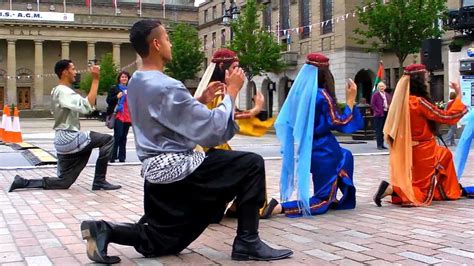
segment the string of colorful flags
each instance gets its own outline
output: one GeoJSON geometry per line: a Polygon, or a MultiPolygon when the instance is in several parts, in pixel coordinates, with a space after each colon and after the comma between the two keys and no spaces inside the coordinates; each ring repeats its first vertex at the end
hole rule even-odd
{"type": "MultiPolygon", "coordinates": [[[[357,13],[357,10],[353,10],[341,15],[335,16],[332,18],[327,20],[316,22],[311,24],[298,27],[283,29],[279,29],[279,22],[277,22],[276,29],[277,30],[273,30],[268,27],[267,32],[271,33],[276,35],[279,41],[279,36],[283,36],[290,37],[292,33],[303,33],[306,29],[310,32],[312,32],[313,28],[318,26],[322,28],[323,27],[329,25],[329,23],[333,24],[345,21],[350,18],[356,17],[357,13]]],[[[205,50],[213,48],[216,48],[217,40],[213,38],[210,43],[204,43],[204,48],[205,50]]],[[[374,2],[361,7],[361,12],[366,12],[368,8],[373,7],[376,3],[374,2]]],[[[226,37],[225,30],[221,34],[221,39],[226,37]]]]}
{"type": "MultiPolygon", "coordinates": [[[[31,75],[23,74],[25,75],[14,76],[10,76],[5,74],[1,76],[7,80],[11,79],[15,79],[19,80],[26,79],[30,79],[35,77],[38,78],[47,78],[56,77],[58,76],[54,73],[46,74],[31,75]]],[[[132,67],[137,64],[137,61],[135,61],[119,69],[122,70],[126,70],[132,67]]],[[[80,74],[89,72],[89,70],[85,69],[83,70],[77,70],[76,73],[80,74]]]]}

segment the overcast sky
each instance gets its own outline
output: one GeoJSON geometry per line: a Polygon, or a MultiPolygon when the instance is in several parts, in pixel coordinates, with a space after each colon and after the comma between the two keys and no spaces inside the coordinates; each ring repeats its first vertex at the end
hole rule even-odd
{"type": "Polygon", "coordinates": [[[197,6],[206,0],[195,0],[195,6],[197,6]]]}

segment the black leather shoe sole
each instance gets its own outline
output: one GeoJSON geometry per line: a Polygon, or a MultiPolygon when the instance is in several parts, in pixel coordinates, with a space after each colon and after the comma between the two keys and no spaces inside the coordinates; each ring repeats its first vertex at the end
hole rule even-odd
{"type": "Polygon", "coordinates": [[[233,252],[231,256],[232,260],[241,261],[268,261],[279,260],[287,258],[293,255],[293,251],[289,250],[285,251],[287,252],[284,252],[278,256],[272,257],[263,258],[254,256],[253,255],[237,253],[233,252]]]}
{"type": "Polygon", "coordinates": [[[121,186],[119,185],[108,185],[104,186],[100,185],[93,185],[92,188],[92,190],[116,190],[121,188],[121,186]]]}
{"type": "Polygon", "coordinates": [[[122,260],[117,256],[101,256],[98,250],[96,241],[97,235],[97,229],[96,222],[92,221],[83,221],[81,224],[81,230],[82,238],[87,241],[87,255],[89,259],[95,262],[109,264],[113,264],[118,263],[122,260]]]}
{"type": "Polygon", "coordinates": [[[382,197],[386,190],[389,185],[389,183],[385,181],[382,181],[380,184],[378,189],[376,193],[373,197],[373,200],[378,207],[382,207],[381,201],[382,197]]]}

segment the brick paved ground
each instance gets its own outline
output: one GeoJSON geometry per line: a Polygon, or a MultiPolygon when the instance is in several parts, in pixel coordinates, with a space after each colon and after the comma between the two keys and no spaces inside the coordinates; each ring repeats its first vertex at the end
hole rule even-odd
{"type": "MultiPolygon", "coordinates": [[[[388,173],[387,156],[358,156],[355,161],[356,167],[355,177],[358,204],[356,210],[344,211],[331,211],[327,214],[311,218],[293,219],[281,217],[261,221],[261,237],[273,246],[288,247],[296,252],[291,259],[275,262],[271,264],[292,265],[302,264],[321,265],[332,264],[355,265],[363,264],[380,265],[391,264],[414,265],[422,264],[463,265],[474,265],[474,200],[464,199],[452,202],[436,202],[429,208],[403,208],[387,204],[382,208],[378,208],[371,202],[371,197],[380,180],[386,178],[388,173]]],[[[14,175],[18,173],[30,178],[55,174],[55,168],[13,171],[0,170],[0,265],[76,265],[90,263],[86,256],[84,243],[80,237],[79,224],[83,219],[103,219],[120,222],[136,222],[142,213],[142,180],[139,176],[139,166],[111,166],[108,179],[125,187],[119,191],[103,192],[90,191],[93,169],[88,167],[71,189],[63,191],[52,191],[34,190],[11,193],[6,192],[14,175]]],[[[236,220],[226,219],[222,224],[210,226],[200,238],[179,255],[150,259],[143,258],[132,248],[112,244],[108,250],[111,255],[120,255],[123,265],[198,264],[238,264],[230,260],[231,246],[236,225],[236,220]]],[[[278,197],[279,160],[266,161],[270,196],[278,197]]],[[[470,163],[465,171],[469,174],[462,181],[467,185],[474,185],[474,164],[470,163]]],[[[474,159],[472,154],[469,161],[474,159]]]]}

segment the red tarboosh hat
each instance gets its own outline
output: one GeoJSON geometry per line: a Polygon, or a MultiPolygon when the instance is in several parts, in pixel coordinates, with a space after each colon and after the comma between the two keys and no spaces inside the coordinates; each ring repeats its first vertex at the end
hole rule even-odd
{"type": "Polygon", "coordinates": [[[409,74],[407,75],[414,74],[424,72],[428,71],[427,70],[425,65],[421,64],[412,64],[404,68],[404,74],[409,74]]]}
{"type": "Polygon", "coordinates": [[[317,53],[311,53],[307,55],[307,58],[306,63],[309,64],[313,65],[317,67],[328,67],[329,65],[329,58],[324,55],[325,54],[317,53]]]}
{"type": "Polygon", "coordinates": [[[230,62],[234,62],[239,61],[239,60],[236,53],[233,51],[226,48],[221,48],[214,52],[211,62],[218,64],[219,63],[230,62]]]}

